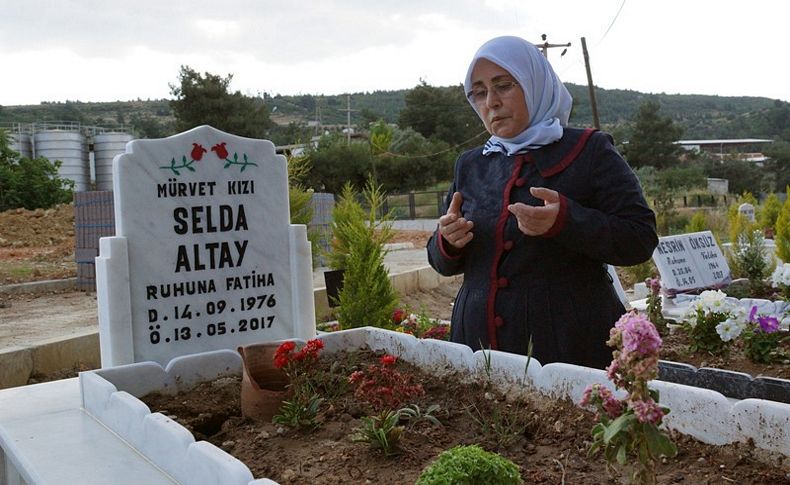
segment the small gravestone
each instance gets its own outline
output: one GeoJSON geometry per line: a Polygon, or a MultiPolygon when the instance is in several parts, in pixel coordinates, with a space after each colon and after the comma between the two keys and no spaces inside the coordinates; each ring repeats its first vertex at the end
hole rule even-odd
{"type": "Polygon", "coordinates": [[[272,142],[232,136],[206,125],[169,138],[130,141],[124,154],[114,157],[113,172],[116,237],[102,238],[96,262],[101,354],[104,367],[151,360],[164,364],[181,355],[219,349],[235,349],[238,345],[291,338],[311,338],[315,333],[311,256],[304,225],[290,225],[286,158],[276,155],[272,142]]]}
{"type": "Polygon", "coordinates": [[[744,217],[751,222],[755,222],[755,209],[753,205],[749,203],[742,203],[738,208],[738,213],[744,217]]]}
{"type": "Polygon", "coordinates": [[[659,242],[653,254],[653,259],[658,269],[663,287],[669,294],[707,288],[719,288],[728,284],[731,280],[730,270],[725,258],[710,230],[696,233],[684,234],[659,238],[659,242]]]}

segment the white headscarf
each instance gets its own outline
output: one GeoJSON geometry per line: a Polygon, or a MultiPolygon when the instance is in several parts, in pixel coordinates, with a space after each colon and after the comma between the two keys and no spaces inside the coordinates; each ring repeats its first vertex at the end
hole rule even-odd
{"type": "MultiPolygon", "coordinates": [[[[513,36],[505,36],[492,39],[481,46],[472,59],[465,78],[464,87],[466,94],[472,89],[471,75],[477,60],[484,58],[498,65],[510,73],[523,89],[530,119],[528,128],[512,138],[502,138],[492,135],[485,145],[483,153],[502,152],[511,155],[530,148],[535,148],[552,143],[562,137],[563,131],[562,127],[567,125],[572,105],[572,97],[538,48],[526,40],[513,36]]],[[[475,111],[479,113],[474,103],[467,98],[475,111]]]]}

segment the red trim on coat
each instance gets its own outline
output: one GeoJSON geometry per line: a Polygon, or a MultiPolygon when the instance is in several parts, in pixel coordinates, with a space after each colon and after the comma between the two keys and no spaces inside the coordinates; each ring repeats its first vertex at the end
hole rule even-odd
{"type": "Polygon", "coordinates": [[[454,256],[450,255],[444,248],[445,241],[441,233],[437,231],[438,236],[438,240],[437,242],[440,252],[445,259],[453,260],[457,260],[461,257],[460,253],[454,256]]]}
{"type": "Polygon", "coordinates": [[[559,193],[559,211],[556,218],[554,223],[551,227],[547,232],[543,234],[543,237],[553,237],[557,235],[564,227],[567,219],[568,205],[567,198],[563,195],[559,193]]]}
{"type": "Polygon", "coordinates": [[[524,163],[528,155],[516,155],[514,167],[510,177],[506,183],[503,193],[503,201],[502,208],[495,227],[494,240],[494,255],[490,272],[489,291],[487,301],[487,330],[490,349],[496,350],[498,346],[496,332],[497,327],[496,302],[496,295],[499,287],[498,283],[499,277],[497,273],[499,262],[504,252],[504,230],[507,220],[510,215],[508,208],[510,204],[510,193],[518,178],[524,163]]]}
{"type": "Polygon", "coordinates": [[[589,138],[597,130],[595,129],[589,128],[584,130],[576,144],[566,155],[566,156],[555,165],[545,171],[540,171],[541,177],[549,177],[564,170],[566,168],[576,159],[583,149],[589,138]]]}

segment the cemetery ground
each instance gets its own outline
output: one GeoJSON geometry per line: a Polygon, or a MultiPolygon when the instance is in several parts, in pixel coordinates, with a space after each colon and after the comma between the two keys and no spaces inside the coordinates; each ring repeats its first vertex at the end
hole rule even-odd
{"type": "MultiPolygon", "coordinates": [[[[169,416],[190,430],[198,440],[207,440],[245,463],[256,478],[270,478],[282,484],[384,483],[414,483],[421,471],[443,451],[460,444],[477,444],[487,450],[492,450],[519,465],[523,483],[624,484],[621,477],[612,479],[601,456],[589,457],[590,431],[593,425],[593,413],[567,401],[558,401],[536,394],[525,398],[507,399],[482,382],[463,384],[452,375],[440,379],[405,362],[397,361],[394,368],[423,387],[424,395],[409,398],[408,402],[417,405],[423,417],[428,413],[438,421],[420,419],[404,420],[400,443],[389,455],[365,442],[356,442],[351,438],[364,424],[363,418],[377,413],[345,380],[345,376],[379,362],[380,355],[365,351],[339,354],[319,363],[319,375],[326,377],[321,394],[324,398],[314,428],[297,429],[269,422],[258,422],[242,417],[240,409],[240,378],[226,377],[203,383],[187,392],[172,396],[154,394],[141,398],[151,409],[169,416]]],[[[779,456],[757,451],[748,445],[709,446],[687,436],[673,434],[680,453],[676,458],[662,460],[657,469],[657,483],[716,484],[771,484],[790,483],[790,475],[778,464],[779,456]]]]}
{"type": "MultiPolygon", "coordinates": [[[[72,204],[64,204],[48,209],[25,210],[19,209],[0,213],[0,285],[75,277],[76,273],[74,258],[74,209],[72,204]]],[[[0,347],[6,348],[59,336],[64,336],[89,330],[97,326],[95,294],[76,291],[63,291],[16,295],[0,295],[0,347]]],[[[663,358],[700,367],[709,367],[733,370],[750,374],[790,379],[790,365],[785,361],[768,364],[754,363],[745,356],[742,348],[736,345],[726,354],[720,356],[688,352],[688,340],[683,332],[677,331],[665,338],[663,358]]],[[[449,320],[452,312],[451,305],[460,283],[450,282],[433,289],[409,295],[400,295],[400,306],[433,318],[449,320]]],[[[411,243],[416,248],[424,247],[431,233],[419,230],[396,230],[392,243],[411,243]]],[[[73,376],[80,370],[84,370],[84,364],[76,363],[71,367],[52,374],[33,376],[35,382],[73,376]]],[[[622,281],[627,288],[633,283],[626,272],[618,269],[622,281]]],[[[786,353],[790,353],[790,341],[784,344],[786,353]]]]}

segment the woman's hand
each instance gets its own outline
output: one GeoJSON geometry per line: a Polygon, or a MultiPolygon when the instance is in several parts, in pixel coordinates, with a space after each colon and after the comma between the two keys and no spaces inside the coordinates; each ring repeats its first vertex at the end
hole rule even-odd
{"type": "Polygon", "coordinates": [[[554,224],[559,213],[560,201],[559,193],[553,190],[541,187],[532,187],[529,192],[535,197],[544,200],[544,206],[531,206],[521,203],[510,204],[507,209],[516,216],[519,229],[525,234],[529,236],[537,236],[545,234],[554,224]]]}
{"type": "Polygon", "coordinates": [[[460,192],[455,192],[453,196],[449,207],[447,213],[439,218],[439,230],[443,239],[455,248],[460,249],[466,246],[473,239],[473,234],[471,231],[473,227],[473,222],[467,220],[461,216],[461,207],[463,200],[462,196],[460,192]]]}

